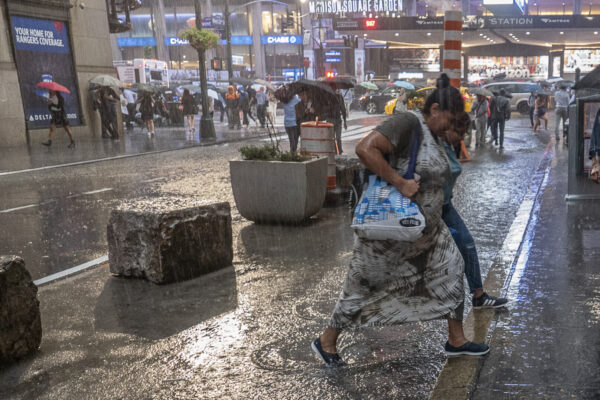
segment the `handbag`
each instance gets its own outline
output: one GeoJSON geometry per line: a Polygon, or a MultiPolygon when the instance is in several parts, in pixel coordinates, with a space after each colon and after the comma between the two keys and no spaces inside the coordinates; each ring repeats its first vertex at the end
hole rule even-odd
{"type": "MultiPolygon", "coordinates": [[[[412,242],[420,238],[426,225],[426,220],[419,206],[383,179],[373,174],[369,176],[369,183],[355,209],[353,220],[351,226],[359,237],[371,240],[392,240],[412,242]]],[[[416,167],[416,160],[420,144],[421,130],[420,124],[414,131],[408,169],[404,175],[404,179],[413,179],[416,167]]]]}

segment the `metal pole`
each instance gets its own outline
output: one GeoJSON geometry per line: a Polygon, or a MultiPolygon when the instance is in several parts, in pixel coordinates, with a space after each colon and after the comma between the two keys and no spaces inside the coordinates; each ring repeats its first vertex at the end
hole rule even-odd
{"type": "MultiPolygon", "coordinates": [[[[229,81],[231,82],[233,78],[233,71],[232,56],[231,43],[230,20],[230,16],[228,0],[225,0],[225,24],[226,46],[227,64],[229,81]]],[[[194,0],[197,1],[199,0],[194,0]]]]}
{"type": "MultiPolygon", "coordinates": [[[[200,130],[200,138],[215,138],[216,136],[213,121],[208,111],[209,109],[208,94],[205,59],[205,52],[201,50],[198,50],[199,70],[201,88],[202,106],[202,115],[199,126],[200,130]]],[[[202,29],[202,21],[200,0],[194,0],[196,20],[196,28],[200,30],[202,29]]]]}

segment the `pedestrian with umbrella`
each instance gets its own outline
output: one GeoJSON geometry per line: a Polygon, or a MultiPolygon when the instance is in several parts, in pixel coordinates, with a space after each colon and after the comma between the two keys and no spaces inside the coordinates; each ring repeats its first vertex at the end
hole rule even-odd
{"type": "Polygon", "coordinates": [[[140,110],[142,119],[146,125],[148,132],[149,137],[155,135],[154,128],[154,111],[155,103],[151,93],[147,91],[142,91],[141,95],[138,99],[136,103],[140,105],[140,110]]]}
{"type": "Polygon", "coordinates": [[[501,89],[498,95],[493,97],[490,106],[490,123],[491,131],[495,146],[499,144],[499,148],[503,148],[505,122],[510,119],[511,113],[510,103],[507,97],[507,94],[504,89],[501,89]]]}
{"type": "Polygon", "coordinates": [[[56,129],[56,127],[63,127],[70,138],[70,143],[67,148],[74,148],[75,144],[69,122],[66,113],[65,106],[65,102],[61,92],[69,94],[70,92],[66,87],[54,82],[41,82],[36,86],[48,89],[49,90],[48,107],[51,114],[51,120],[48,141],[41,143],[49,148],[52,144],[52,136],[56,129]]]}
{"type": "Polygon", "coordinates": [[[547,111],[549,99],[549,92],[543,91],[539,91],[536,96],[535,109],[534,114],[535,112],[535,120],[533,130],[535,133],[541,126],[541,122],[544,121],[544,129],[547,129],[548,119],[547,115],[547,111]]]}
{"type": "Polygon", "coordinates": [[[485,133],[487,130],[487,115],[489,104],[488,99],[480,89],[479,91],[475,90],[473,93],[478,97],[473,103],[471,109],[473,112],[475,120],[475,141],[475,147],[481,147],[485,141],[485,133]]]}
{"type": "Polygon", "coordinates": [[[184,90],[181,102],[182,106],[182,113],[186,119],[187,125],[187,129],[191,134],[195,134],[194,117],[198,112],[198,107],[195,100],[194,96],[191,95],[189,89],[184,89],[184,90]]]}

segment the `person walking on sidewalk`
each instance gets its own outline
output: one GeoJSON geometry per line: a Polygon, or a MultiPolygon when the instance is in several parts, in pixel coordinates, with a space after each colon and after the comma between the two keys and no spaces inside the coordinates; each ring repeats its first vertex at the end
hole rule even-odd
{"type": "Polygon", "coordinates": [[[268,99],[264,87],[260,87],[259,91],[256,93],[257,111],[257,116],[260,122],[261,128],[265,128],[266,118],[266,111],[268,104],[268,99]]]}
{"type": "Polygon", "coordinates": [[[342,145],[342,122],[344,127],[347,131],[347,117],[346,110],[343,97],[338,89],[336,95],[338,102],[338,107],[335,111],[335,115],[333,116],[335,137],[337,150],[337,154],[339,155],[343,154],[342,145]]]}
{"type": "Polygon", "coordinates": [[[547,129],[548,119],[547,115],[548,99],[546,95],[541,94],[537,94],[536,98],[535,107],[535,120],[533,130],[535,133],[541,126],[541,122],[544,121],[544,129],[547,129]]]}
{"type": "Polygon", "coordinates": [[[470,119],[467,113],[462,113],[455,118],[453,129],[448,130],[443,142],[444,148],[450,164],[451,176],[443,185],[444,199],[442,210],[442,219],[450,231],[463,259],[465,267],[465,273],[472,298],[473,309],[486,308],[497,308],[505,306],[508,301],[504,298],[498,298],[487,294],[483,288],[477,250],[472,236],[458,212],[452,205],[453,191],[456,181],[463,169],[458,159],[460,152],[460,142],[470,125],[470,119]]]}
{"type": "Polygon", "coordinates": [[[461,255],[441,217],[444,195],[442,186],[450,174],[450,168],[441,139],[452,126],[456,116],[464,111],[464,103],[460,92],[449,84],[449,78],[443,73],[434,91],[426,100],[422,115],[410,112],[397,114],[382,123],[358,143],[356,152],[366,168],[392,184],[406,196],[414,199],[421,206],[427,222],[423,236],[413,243],[390,240],[371,240],[355,237],[353,255],[342,290],[327,328],[311,345],[313,350],[327,366],[340,366],[345,364],[337,352],[336,342],[342,330],[355,326],[381,326],[444,318],[448,321],[449,338],[445,345],[446,355],[482,355],[490,352],[487,345],[470,342],[465,338],[462,323],[464,302],[463,263],[461,255]],[[416,159],[416,171],[420,178],[406,180],[401,175],[409,163],[411,144],[418,137],[422,138],[416,159]]]}
{"type": "Polygon", "coordinates": [[[559,90],[555,94],[555,100],[556,104],[555,113],[555,139],[558,140],[560,139],[559,132],[559,128],[561,120],[563,125],[563,132],[564,130],[565,121],[568,119],[568,108],[570,101],[570,97],[566,90],[566,86],[561,86],[559,90]]]}
{"type": "Polygon", "coordinates": [[[472,108],[474,116],[476,129],[476,147],[480,147],[484,144],[487,127],[488,111],[488,107],[489,105],[487,97],[482,95],[477,95],[476,100],[472,103],[472,108]]]}
{"type": "Polygon", "coordinates": [[[149,137],[155,135],[154,128],[154,113],[155,103],[151,93],[144,90],[139,98],[138,97],[137,103],[140,104],[140,111],[142,119],[146,125],[149,137]]]}
{"type": "Polygon", "coordinates": [[[501,89],[498,95],[494,97],[491,103],[490,108],[491,113],[490,117],[491,123],[491,131],[495,146],[499,144],[499,148],[503,148],[505,124],[506,120],[509,120],[511,115],[511,109],[510,104],[504,89],[501,89]]]}
{"type": "Polygon", "coordinates": [[[534,126],[534,116],[535,108],[536,96],[534,91],[532,91],[528,99],[529,111],[529,116],[532,129],[534,126]]]}
{"type": "Polygon", "coordinates": [[[242,124],[247,128],[249,127],[249,118],[256,122],[255,118],[252,116],[250,106],[250,99],[248,93],[242,90],[240,90],[239,99],[240,107],[242,111],[243,115],[243,120],[242,124]]]}
{"type": "Polygon", "coordinates": [[[592,160],[592,167],[590,173],[590,179],[599,184],[600,184],[600,108],[596,114],[593,126],[592,133],[590,141],[589,156],[592,160]]]}
{"type": "Polygon", "coordinates": [[[70,143],[67,148],[75,148],[75,143],[66,112],[64,99],[60,93],[56,91],[50,90],[49,92],[48,107],[51,114],[51,120],[48,139],[46,142],[41,143],[49,148],[52,144],[52,136],[56,129],[56,127],[63,127],[70,138],[70,143]]]}
{"type": "Polygon", "coordinates": [[[297,151],[298,140],[300,135],[300,127],[297,121],[296,109],[296,105],[300,102],[299,96],[294,96],[286,103],[284,103],[284,126],[290,142],[290,151],[294,152],[297,151]]]}
{"type": "Polygon", "coordinates": [[[267,117],[274,128],[276,121],[276,119],[278,101],[274,94],[274,91],[270,90],[268,90],[268,98],[267,117]]]}
{"type": "Polygon", "coordinates": [[[228,123],[229,129],[240,129],[240,111],[239,107],[240,101],[240,97],[233,85],[230,85],[226,97],[226,107],[228,119],[228,123]]]}
{"type": "Polygon", "coordinates": [[[191,95],[189,90],[185,88],[182,98],[181,102],[182,106],[182,113],[186,119],[187,125],[187,129],[191,134],[195,133],[194,117],[198,112],[198,107],[195,100],[194,96],[191,95]]]}

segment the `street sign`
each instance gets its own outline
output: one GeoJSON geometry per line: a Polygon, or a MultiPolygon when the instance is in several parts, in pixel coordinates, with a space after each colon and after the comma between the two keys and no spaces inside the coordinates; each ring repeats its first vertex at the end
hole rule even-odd
{"type": "Polygon", "coordinates": [[[341,57],[326,57],[325,60],[325,62],[330,63],[340,63],[341,61],[341,57]]]}
{"type": "Polygon", "coordinates": [[[333,50],[328,50],[330,51],[326,51],[325,54],[326,57],[341,57],[341,51],[333,50]]]}

